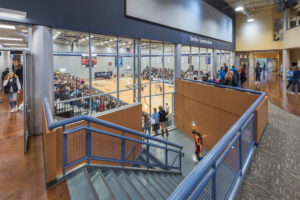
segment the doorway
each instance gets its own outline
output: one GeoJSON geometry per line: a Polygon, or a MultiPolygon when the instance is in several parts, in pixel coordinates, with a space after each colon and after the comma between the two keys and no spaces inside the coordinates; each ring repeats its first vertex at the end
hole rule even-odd
{"type": "Polygon", "coordinates": [[[32,114],[29,107],[30,103],[29,102],[31,83],[30,84],[31,67],[32,63],[31,59],[31,55],[28,49],[28,27],[23,25],[11,24],[0,22],[0,75],[1,73],[0,85],[0,143],[15,141],[21,137],[24,137],[24,153],[26,153],[28,148],[29,143],[28,139],[31,131],[30,119],[32,114]]]}

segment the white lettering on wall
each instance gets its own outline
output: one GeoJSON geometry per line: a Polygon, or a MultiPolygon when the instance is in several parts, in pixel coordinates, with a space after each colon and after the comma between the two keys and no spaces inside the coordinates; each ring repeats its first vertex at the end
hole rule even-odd
{"type": "Polygon", "coordinates": [[[202,44],[212,45],[212,41],[207,39],[205,39],[195,36],[190,36],[190,41],[193,42],[199,43],[202,44]]]}

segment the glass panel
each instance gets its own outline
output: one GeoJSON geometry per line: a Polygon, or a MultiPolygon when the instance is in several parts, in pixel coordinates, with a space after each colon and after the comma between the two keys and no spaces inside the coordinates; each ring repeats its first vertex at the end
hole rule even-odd
{"type": "MultiPolygon", "coordinates": [[[[95,93],[98,94],[116,92],[117,90],[117,52],[116,48],[117,38],[112,36],[107,36],[96,34],[91,34],[92,40],[92,76],[93,78],[92,85],[95,90],[95,93]]],[[[123,59],[121,56],[119,60],[120,62],[120,66],[123,66],[123,59]]],[[[112,96],[116,97],[116,93],[112,96]]]]}
{"type": "Polygon", "coordinates": [[[208,69],[207,60],[207,52],[206,48],[201,48],[200,51],[200,75],[204,75],[202,74],[207,73],[208,69]]]}
{"type": "Polygon", "coordinates": [[[207,49],[207,57],[208,69],[207,73],[211,74],[212,70],[212,66],[213,54],[213,50],[211,49],[207,49]]]}
{"type": "Polygon", "coordinates": [[[151,84],[151,94],[162,94],[163,92],[163,83],[162,85],[164,73],[163,72],[163,65],[162,61],[163,47],[163,43],[151,42],[151,84]]]}
{"type": "Polygon", "coordinates": [[[220,50],[216,50],[217,60],[217,71],[220,69],[221,65],[221,51],[220,50]]]}
{"type": "Polygon", "coordinates": [[[89,51],[89,35],[86,33],[77,32],[60,30],[53,30],[53,51],[56,52],[84,52],[88,53],[89,51]]]}
{"type": "Polygon", "coordinates": [[[133,104],[134,102],[133,98],[133,94],[134,90],[128,90],[126,91],[120,92],[119,97],[120,101],[120,105],[122,105],[133,104]]]}
{"type": "MultiPolygon", "coordinates": [[[[88,44],[89,40],[88,34],[84,33],[58,30],[53,30],[53,46],[54,54],[53,58],[54,68],[55,73],[54,76],[54,94],[55,102],[60,101],[64,101],[76,98],[87,97],[89,97],[90,94],[89,89],[89,68],[83,61],[83,55],[88,55],[89,50],[89,46],[88,44]]],[[[85,100],[78,100],[75,102],[69,102],[65,104],[60,105],[56,104],[58,110],[63,110],[68,112],[70,114],[62,114],[62,117],[67,116],[71,117],[80,113],[83,112],[83,109],[88,112],[89,108],[89,103],[88,98],[83,99],[85,100]],[[86,102],[88,103],[83,106],[82,105],[86,102]]]]}
{"type": "Polygon", "coordinates": [[[142,111],[149,114],[150,112],[150,98],[148,97],[143,97],[145,98],[141,98],[142,107],[142,111]]]}
{"type": "Polygon", "coordinates": [[[199,55],[199,47],[192,47],[191,50],[191,66],[190,64],[191,79],[192,79],[199,76],[199,68],[200,64],[199,55]]]}
{"type": "Polygon", "coordinates": [[[157,96],[151,96],[151,113],[155,112],[154,111],[154,108],[157,108],[157,111],[159,106],[163,106],[163,95],[159,95],[157,96]]]}
{"type": "Polygon", "coordinates": [[[149,46],[150,48],[150,43],[146,41],[147,42],[142,42],[141,45],[142,56],[141,61],[141,77],[142,75],[141,84],[141,96],[149,96],[150,94],[150,79],[150,67],[149,69],[150,62],[150,58],[149,53],[150,55],[149,46]]]}
{"type": "Polygon", "coordinates": [[[189,73],[190,61],[190,46],[182,46],[181,51],[181,77],[184,78],[189,78],[189,79],[191,78],[191,74],[189,73]]]}
{"type": "Polygon", "coordinates": [[[165,109],[167,113],[172,114],[174,113],[174,109],[173,106],[175,106],[174,103],[174,93],[170,93],[172,94],[165,94],[164,97],[164,104],[165,102],[164,109],[165,109]]]}
{"type": "Polygon", "coordinates": [[[121,62],[119,63],[121,64],[119,70],[119,90],[133,89],[134,87],[133,83],[134,65],[134,44],[132,39],[124,38],[119,38],[119,57],[121,62]]]}

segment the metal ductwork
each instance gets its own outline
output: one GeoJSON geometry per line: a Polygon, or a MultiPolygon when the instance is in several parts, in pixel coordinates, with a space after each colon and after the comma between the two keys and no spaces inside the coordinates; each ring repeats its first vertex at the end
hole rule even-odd
{"type": "Polygon", "coordinates": [[[277,8],[278,12],[283,12],[285,8],[285,0],[274,0],[274,2],[277,8]]]}
{"type": "Polygon", "coordinates": [[[279,12],[283,12],[286,8],[291,8],[297,5],[298,4],[298,0],[274,0],[274,2],[276,5],[277,9],[279,12]]]}
{"type": "Polygon", "coordinates": [[[298,4],[298,0],[288,0],[287,2],[286,0],[285,7],[286,8],[291,8],[297,5],[298,4]]]}

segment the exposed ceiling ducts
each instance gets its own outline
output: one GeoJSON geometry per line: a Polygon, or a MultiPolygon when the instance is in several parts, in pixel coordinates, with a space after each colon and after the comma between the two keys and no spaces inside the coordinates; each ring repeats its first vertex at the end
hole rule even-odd
{"type": "Polygon", "coordinates": [[[286,8],[291,8],[297,5],[298,4],[298,0],[286,0],[288,1],[282,0],[274,0],[274,2],[276,5],[277,9],[279,12],[283,12],[286,8]]]}

